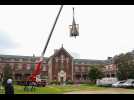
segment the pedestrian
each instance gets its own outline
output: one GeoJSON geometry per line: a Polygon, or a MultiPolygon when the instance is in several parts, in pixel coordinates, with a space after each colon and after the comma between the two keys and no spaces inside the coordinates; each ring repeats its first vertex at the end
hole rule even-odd
{"type": "Polygon", "coordinates": [[[5,87],[5,94],[14,94],[14,90],[13,83],[12,79],[8,79],[6,82],[5,87]]]}

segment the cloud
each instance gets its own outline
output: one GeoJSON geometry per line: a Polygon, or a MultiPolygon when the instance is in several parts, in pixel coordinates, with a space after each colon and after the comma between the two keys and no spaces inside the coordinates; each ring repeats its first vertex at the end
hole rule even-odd
{"type": "Polygon", "coordinates": [[[19,46],[18,45],[14,40],[13,41],[10,35],[6,32],[0,31],[0,50],[9,49],[13,49],[19,46]]]}
{"type": "Polygon", "coordinates": [[[75,52],[71,52],[70,54],[76,59],[80,59],[80,55],[79,54],[75,52]]]}

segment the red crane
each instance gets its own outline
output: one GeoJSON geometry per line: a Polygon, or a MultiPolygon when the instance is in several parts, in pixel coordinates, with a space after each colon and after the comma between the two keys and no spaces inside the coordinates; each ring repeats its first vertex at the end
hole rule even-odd
{"type": "Polygon", "coordinates": [[[28,77],[28,81],[36,81],[37,75],[40,75],[41,71],[41,66],[43,62],[43,57],[47,48],[49,42],[52,35],[53,31],[55,27],[60,14],[63,7],[63,5],[61,5],[61,6],[55,20],[52,28],[49,35],[45,46],[42,53],[41,54],[41,58],[40,56],[39,60],[35,66],[35,68],[31,75],[28,77]]]}
{"type": "MultiPolygon", "coordinates": [[[[47,48],[49,42],[55,27],[60,14],[63,7],[63,5],[61,5],[61,6],[55,20],[52,28],[49,35],[46,43],[42,53],[41,52],[41,56],[39,60],[35,66],[35,68],[31,75],[28,77],[28,80],[32,81],[36,81],[37,77],[37,75],[40,75],[41,71],[41,66],[43,62],[43,57],[47,48]]],[[[74,7],[73,9],[73,21],[71,26],[70,24],[70,36],[76,36],[74,37],[79,36],[78,27],[79,25],[75,23],[74,14],[74,7]]]]}

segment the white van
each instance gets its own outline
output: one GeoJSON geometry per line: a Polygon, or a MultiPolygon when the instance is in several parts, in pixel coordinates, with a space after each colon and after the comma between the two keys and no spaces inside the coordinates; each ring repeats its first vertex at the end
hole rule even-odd
{"type": "Polygon", "coordinates": [[[118,81],[117,78],[109,78],[105,77],[107,78],[97,79],[96,84],[96,85],[101,86],[112,86],[112,84],[118,81]]]}

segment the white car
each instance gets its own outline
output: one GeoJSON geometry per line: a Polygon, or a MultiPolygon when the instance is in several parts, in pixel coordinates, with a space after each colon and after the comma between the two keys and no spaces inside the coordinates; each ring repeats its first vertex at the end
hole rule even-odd
{"type": "Polygon", "coordinates": [[[125,81],[119,81],[117,82],[113,84],[112,83],[112,87],[122,87],[123,83],[127,82],[125,81]]]}
{"type": "Polygon", "coordinates": [[[128,87],[133,87],[134,81],[134,79],[128,79],[124,84],[123,82],[122,86],[127,88],[128,87]]]}

